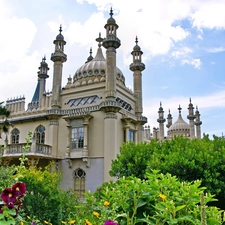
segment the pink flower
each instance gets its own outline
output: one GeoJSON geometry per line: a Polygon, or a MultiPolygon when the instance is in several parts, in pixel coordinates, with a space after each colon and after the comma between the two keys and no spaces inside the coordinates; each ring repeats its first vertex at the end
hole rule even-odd
{"type": "Polygon", "coordinates": [[[26,191],[26,185],[24,183],[20,182],[17,183],[12,186],[13,193],[14,192],[17,198],[18,195],[19,196],[24,195],[26,191]]]}
{"type": "Polygon", "coordinates": [[[105,221],[104,225],[119,225],[119,224],[111,220],[106,220],[108,221],[105,221]]]}
{"type": "Polygon", "coordinates": [[[2,199],[6,204],[8,208],[14,208],[14,204],[16,201],[16,197],[12,189],[10,188],[5,188],[2,193],[1,196],[2,199]]]}

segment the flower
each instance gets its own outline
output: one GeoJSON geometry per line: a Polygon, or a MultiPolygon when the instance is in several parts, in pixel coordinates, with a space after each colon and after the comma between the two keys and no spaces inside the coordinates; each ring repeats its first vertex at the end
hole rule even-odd
{"type": "Polygon", "coordinates": [[[6,203],[7,207],[11,209],[14,208],[14,204],[16,201],[16,196],[14,194],[13,190],[10,188],[5,188],[2,193],[1,196],[2,200],[6,203]]]}
{"type": "Polygon", "coordinates": [[[24,225],[24,222],[20,221],[20,225],[24,225]]]}
{"type": "Polygon", "coordinates": [[[30,220],[31,219],[30,216],[28,216],[26,217],[30,220]]]}
{"type": "Polygon", "coordinates": [[[60,222],[63,224],[66,224],[66,222],[64,221],[60,222]]]}
{"type": "Polygon", "coordinates": [[[104,204],[104,206],[109,206],[111,204],[107,201],[105,201],[104,204]]]}
{"type": "Polygon", "coordinates": [[[46,224],[48,224],[50,223],[44,220],[43,222],[46,224]]]}
{"type": "Polygon", "coordinates": [[[18,196],[24,195],[26,191],[26,185],[25,184],[21,182],[18,182],[12,186],[12,189],[15,195],[18,196]]]}
{"type": "Polygon", "coordinates": [[[100,215],[99,213],[94,211],[93,214],[95,216],[98,218],[100,215]]]}
{"type": "Polygon", "coordinates": [[[85,220],[85,224],[88,225],[92,225],[92,223],[87,220],[85,220]]]}
{"type": "Polygon", "coordinates": [[[73,225],[75,222],[75,220],[72,220],[67,223],[73,225]]]}
{"type": "Polygon", "coordinates": [[[106,220],[108,221],[105,221],[104,225],[119,225],[119,224],[111,220],[106,220]]]}
{"type": "Polygon", "coordinates": [[[33,220],[32,225],[36,225],[36,221],[34,221],[33,220]]]}
{"type": "Polygon", "coordinates": [[[163,200],[167,199],[166,198],[166,196],[160,193],[158,196],[163,200]]]}

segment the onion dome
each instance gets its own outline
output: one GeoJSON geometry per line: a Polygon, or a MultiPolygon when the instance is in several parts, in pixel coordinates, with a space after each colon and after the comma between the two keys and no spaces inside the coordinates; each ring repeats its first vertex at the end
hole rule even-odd
{"type": "MultiPolygon", "coordinates": [[[[88,61],[82,66],[77,70],[73,78],[73,83],[75,83],[75,87],[76,86],[83,84],[89,84],[99,82],[105,82],[106,70],[106,60],[102,52],[101,43],[103,39],[101,37],[99,33],[99,38],[95,39],[99,42],[98,47],[99,45],[96,56],[90,61],[88,61]]],[[[119,68],[116,68],[117,80],[120,83],[125,86],[125,78],[123,74],[119,68]]]]}
{"type": "Polygon", "coordinates": [[[110,15],[110,17],[107,21],[107,24],[116,24],[116,23],[115,19],[111,16],[113,16],[113,11],[111,7],[109,15],[110,15]]]}
{"type": "Polygon", "coordinates": [[[181,109],[179,105],[178,111],[179,109],[179,114],[178,118],[176,122],[170,126],[167,132],[168,138],[173,138],[175,136],[180,136],[189,137],[190,135],[190,125],[184,121],[181,115],[181,109]]]}
{"type": "Polygon", "coordinates": [[[56,37],[56,40],[64,40],[64,36],[61,34],[62,30],[62,26],[60,25],[59,33],[60,32],[56,37]]]}

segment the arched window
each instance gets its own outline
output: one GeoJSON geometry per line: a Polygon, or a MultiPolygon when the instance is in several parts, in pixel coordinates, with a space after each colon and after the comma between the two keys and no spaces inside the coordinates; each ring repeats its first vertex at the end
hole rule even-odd
{"type": "Polygon", "coordinates": [[[45,127],[41,125],[37,127],[36,130],[36,143],[40,144],[44,144],[45,142],[45,127]]]}
{"type": "Polygon", "coordinates": [[[19,142],[19,135],[20,133],[18,129],[16,128],[12,130],[11,137],[12,144],[18,144],[19,142]]]}
{"type": "Polygon", "coordinates": [[[85,179],[86,175],[85,171],[79,168],[75,170],[74,173],[74,190],[77,194],[78,196],[83,197],[83,195],[85,191],[85,179]]]}

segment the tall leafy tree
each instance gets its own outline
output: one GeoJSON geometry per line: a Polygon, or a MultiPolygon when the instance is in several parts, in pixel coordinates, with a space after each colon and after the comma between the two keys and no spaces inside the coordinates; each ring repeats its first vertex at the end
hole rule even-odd
{"type": "Polygon", "coordinates": [[[0,116],[3,121],[3,122],[0,123],[0,137],[1,139],[1,134],[2,132],[7,133],[9,128],[10,124],[8,120],[8,119],[10,115],[10,111],[4,106],[3,107],[3,102],[0,102],[0,116]]]}
{"type": "Polygon", "coordinates": [[[225,197],[225,143],[225,139],[214,136],[212,141],[207,135],[202,139],[195,139],[191,140],[183,137],[177,137],[172,140],[168,140],[163,142],[158,142],[153,140],[148,144],[143,144],[143,143],[136,145],[133,143],[127,143],[122,146],[121,153],[112,163],[112,168],[109,175],[119,177],[133,175],[144,180],[147,172],[151,172],[152,169],[160,170],[164,174],[169,173],[178,177],[179,181],[193,181],[199,179],[203,183],[200,185],[204,186],[219,199],[219,203],[216,205],[224,209],[225,197]]]}

